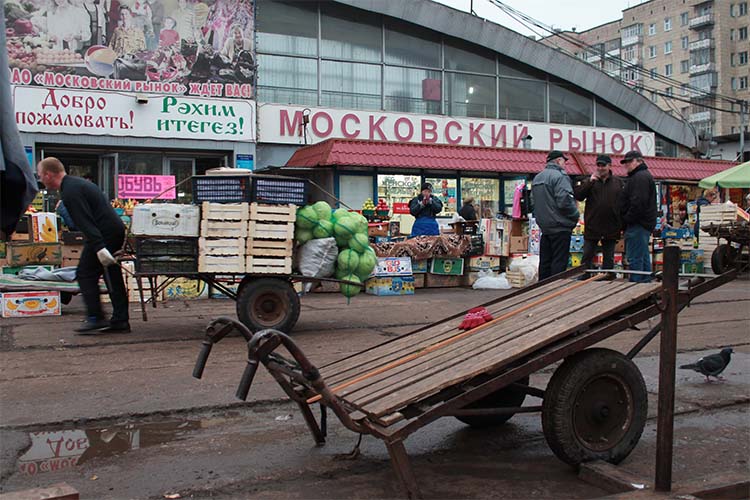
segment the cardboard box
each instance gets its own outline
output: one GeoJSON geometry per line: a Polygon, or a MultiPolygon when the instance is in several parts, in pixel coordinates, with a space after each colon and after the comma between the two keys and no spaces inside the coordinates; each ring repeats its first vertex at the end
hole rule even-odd
{"type": "Polygon", "coordinates": [[[516,253],[524,253],[528,252],[529,240],[529,236],[510,236],[509,249],[511,254],[516,253]]]}
{"type": "Polygon", "coordinates": [[[163,299],[168,300],[172,299],[179,300],[196,299],[208,297],[208,286],[206,282],[200,280],[185,278],[177,278],[168,285],[163,291],[163,299]]]}
{"type": "Polygon", "coordinates": [[[64,245],[83,245],[85,242],[85,238],[83,233],[79,231],[63,231],[61,234],[61,240],[64,245]]]}
{"type": "Polygon", "coordinates": [[[510,271],[506,271],[506,278],[510,285],[514,288],[523,288],[526,284],[526,277],[522,271],[512,271],[508,270],[510,271]]]}
{"type": "Polygon", "coordinates": [[[704,273],[704,262],[697,262],[695,263],[685,263],[681,264],[680,273],[687,274],[700,274],[704,273]]]}
{"type": "Polygon", "coordinates": [[[455,275],[460,276],[464,274],[464,259],[460,258],[455,259],[441,258],[433,258],[431,262],[430,270],[429,272],[433,274],[444,275],[455,275]]]}
{"type": "Polygon", "coordinates": [[[39,291],[34,291],[30,292],[6,292],[0,295],[0,300],[2,303],[2,318],[24,317],[43,316],[59,316],[61,312],[60,297],[59,292],[39,291]]]}
{"type": "Polygon", "coordinates": [[[412,272],[414,275],[427,273],[430,265],[430,259],[412,261],[412,272]]]}
{"type": "Polygon", "coordinates": [[[468,260],[468,268],[470,272],[478,272],[484,270],[491,270],[499,273],[501,262],[500,257],[496,256],[477,256],[475,257],[470,257],[468,260]]]}
{"type": "Polygon", "coordinates": [[[378,257],[376,266],[371,276],[378,277],[403,276],[411,276],[412,274],[411,257],[378,257]]]}
{"type": "Polygon", "coordinates": [[[417,289],[424,288],[425,286],[425,282],[426,274],[416,274],[413,276],[414,280],[414,288],[417,289]]]}
{"type": "Polygon", "coordinates": [[[439,275],[429,273],[425,275],[425,287],[428,288],[457,287],[462,286],[464,281],[463,275],[439,275]]]}
{"type": "Polygon", "coordinates": [[[582,252],[584,244],[584,237],[580,235],[572,235],[570,242],[570,252],[582,252]]]}
{"type": "Polygon", "coordinates": [[[194,205],[174,204],[142,204],[134,206],[131,227],[131,233],[140,236],[174,236],[199,237],[200,215],[200,208],[194,205]]]}
{"type": "Polygon", "coordinates": [[[666,228],[662,229],[661,236],[662,239],[687,239],[693,237],[693,233],[691,229],[686,227],[682,227],[678,228],[666,228]]]}
{"type": "Polygon", "coordinates": [[[8,246],[8,254],[7,261],[10,266],[18,266],[38,264],[60,265],[62,262],[62,249],[60,243],[29,243],[11,242],[8,246]]]}
{"type": "Polygon", "coordinates": [[[396,237],[400,236],[400,222],[398,221],[390,221],[388,224],[388,232],[390,237],[396,237]]]}
{"type": "Polygon", "coordinates": [[[0,241],[0,259],[5,259],[7,255],[7,243],[4,241],[0,241]]]}
{"type": "Polygon", "coordinates": [[[368,236],[373,237],[379,236],[382,237],[386,237],[390,236],[389,231],[390,231],[389,227],[390,222],[382,222],[380,223],[372,223],[368,224],[368,236]]]}
{"type": "Polygon", "coordinates": [[[582,253],[578,252],[571,252],[569,258],[568,267],[577,267],[581,265],[582,259],[582,253]]]}
{"type": "Polygon", "coordinates": [[[382,296],[414,295],[414,276],[398,276],[396,277],[378,277],[368,279],[365,283],[366,288],[365,290],[367,294],[382,296]]]}
{"type": "Polygon", "coordinates": [[[32,230],[31,231],[31,239],[35,242],[54,243],[58,242],[57,214],[51,212],[31,213],[32,230]]]}

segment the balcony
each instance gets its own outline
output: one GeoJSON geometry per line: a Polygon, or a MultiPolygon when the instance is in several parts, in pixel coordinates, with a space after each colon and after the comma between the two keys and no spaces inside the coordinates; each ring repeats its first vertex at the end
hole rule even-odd
{"type": "Polygon", "coordinates": [[[708,72],[715,71],[715,63],[703,63],[705,64],[690,65],[689,70],[689,75],[691,76],[708,72]]]}
{"type": "Polygon", "coordinates": [[[701,29],[710,26],[714,24],[714,14],[705,14],[689,20],[689,29],[701,29]]]}
{"type": "Polygon", "coordinates": [[[692,123],[707,122],[712,121],[712,111],[702,111],[704,112],[692,113],[688,116],[688,121],[692,123]]]}
{"type": "Polygon", "coordinates": [[[620,48],[618,47],[613,49],[612,49],[607,52],[606,51],[606,56],[611,57],[615,57],[615,58],[620,56],[620,48]]]}
{"type": "Polygon", "coordinates": [[[621,38],[621,46],[624,47],[637,44],[642,44],[643,42],[643,35],[634,35],[630,36],[621,38]]]}
{"type": "Polygon", "coordinates": [[[715,49],[715,43],[713,38],[707,38],[700,40],[694,41],[689,43],[689,51],[695,51],[705,49],[715,49]]]}
{"type": "Polygon", "coordinates": [[[601,61],[601,55],[597,53],[598,54],[587,54],[586,57],[585,61],[590,64],[595,64],[601,61]]]}
{"type": "Polygon", "coordinates": [[[641,63],[641,59],[637,56],[627,58],[623,58],[623,61],[625,65],[635,66],[641,63]]]}

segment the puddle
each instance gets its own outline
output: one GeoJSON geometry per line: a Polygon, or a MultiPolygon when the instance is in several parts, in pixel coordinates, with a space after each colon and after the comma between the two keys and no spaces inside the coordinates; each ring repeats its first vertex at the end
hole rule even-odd
{"type": "Polygon", "coordinates": [[[32,476],[37,474],[55,472],[71,468],[97,458],[113,456],[130,451],[178,440],[187,432],[201,427],[201,421],[182,420],[152,423],[112,425],[78,429],[70,429],[29,433],[31,447],[18,459],[18,470],[23,474],[32,476]]]}

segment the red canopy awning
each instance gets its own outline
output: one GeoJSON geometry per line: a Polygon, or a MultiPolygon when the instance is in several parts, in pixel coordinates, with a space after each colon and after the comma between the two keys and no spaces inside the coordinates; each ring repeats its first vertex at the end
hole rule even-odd
{"type": "MultiPolygon", "coordinates": [[[[314,145],[299,148],[287,162],[286,167],[348,166],[390,168],[450,170],[457,171],[511,173],[518,174],[535,174],[541,171],[546,163],[547,151],[430,144],[382,142],[360,140],[330,139],[314,145]]],[[[673,180],[696,181],[732,166],[732,162],[656,157],[647,157],[645,160],[653,176],[659,180],[673,180]]],[[[570,175],[589,175],[595,168],[596,154],[584,153],[570,153],[566,169],[570,175]]],[[[626,172],[619,162],[623,155],[611,155],[615,175],[624,176],[626,172]]]]}

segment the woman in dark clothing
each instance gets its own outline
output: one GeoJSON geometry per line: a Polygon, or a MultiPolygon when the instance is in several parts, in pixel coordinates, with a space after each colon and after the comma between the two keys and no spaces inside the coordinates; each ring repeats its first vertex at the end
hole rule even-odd
{"type": "Polygon", "coordinates": [[[459,211],[459,215],[466,221],[472,221],[477,220],[476,210],[473,204],[475,198],[469,197],[464,201],[463,205],[459,211]]]}
{"type": "Polygon", "coordinates": [[[409,204],[410,212],[416,219],[411,232],[410,237],[425,235],[439,235],[440,231],[435,216],[442,211],[442,201],[437,198],[432,196],[432,185],[429,183],[423,183],[421,187],[421,194],[411,200],[409,204]]]}

